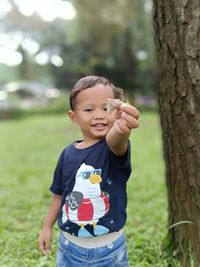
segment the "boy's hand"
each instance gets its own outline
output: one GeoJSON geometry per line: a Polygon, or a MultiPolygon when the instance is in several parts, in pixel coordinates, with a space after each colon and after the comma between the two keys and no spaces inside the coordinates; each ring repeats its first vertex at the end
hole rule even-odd
{"type": "Polygon", "coordinates": [[[113,153],[119,156],[124,154],[126,152],[128,144],[128,139],[132,129],[137,128],[139,125],[138,119],[139,117],[139,111],[134,107],[126,103],[124,103],[118,99],[108,99],[108,103],[107,108],[108,113],[112,113],[114,109],[115,115],[115,120],[113,126],[107,134],[106,136],[106,140],[109,147],[113,153]]]}
{"type": "Polygon", "coordinates": [[[51,243],[52,229],[47,227],[43,227],[41,231],[38,239],[39,247],[42,252],[45,256],[48,256],[50,251],[51,243]]]}
{"type": "Polygon", "coordinates": [[[131,130],[136,128],[139,127],[139,123],[138,121],[139,115],[139,111],[134,107],[133,106],[122,102],[121,105],[117,106],[115,112],[116,119],[113,126],[115,128],[116,132],[123,135],[124,134],[130,134],[131,130]]]}

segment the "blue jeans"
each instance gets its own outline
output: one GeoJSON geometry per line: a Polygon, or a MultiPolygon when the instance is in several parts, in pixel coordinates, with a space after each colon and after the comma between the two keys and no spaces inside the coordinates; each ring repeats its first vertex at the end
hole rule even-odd
{"type": "Polygon", "coordinates": [[[64,236],[61,231],[59,242],[58,254],[57,259],[57,267],[129,267],[126,242],[124,233],[118,239],[111,243],[107,245],[95,248],[86,248],[75,245],[77,244],[72,243],[64,236]]]}

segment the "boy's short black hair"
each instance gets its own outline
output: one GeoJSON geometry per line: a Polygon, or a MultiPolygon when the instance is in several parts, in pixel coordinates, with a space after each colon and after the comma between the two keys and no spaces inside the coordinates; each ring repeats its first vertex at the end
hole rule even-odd
{"type": "Polygon", "coordinates": [[[101,84],[107,86],[107,85],[111,87],[113,91],[114,97],[114,98],[118,99],[123,100],[123,89],[116,87],[107,79],[103,77],[98,76],[94,76],[90,75],[92,76],[87,76],[82,78],[76,82],[70,93],[69,98],[70,106],[71,110],[73,110],[75,109],[76,101],[76,96],[82,91],[88,88],[90,88],[96,85],[101,84]]]}

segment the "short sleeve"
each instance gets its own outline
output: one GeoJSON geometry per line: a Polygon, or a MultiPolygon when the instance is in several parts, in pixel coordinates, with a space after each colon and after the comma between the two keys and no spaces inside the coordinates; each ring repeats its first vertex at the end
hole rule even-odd
{"type": "Polygon", "coordinates": [[[62,187],[63,177],[63,167],[64,157],[65,149],[61,154],[59,158],[54,172],[53,181],[49,189],[53,194],[62,195],[63,191],[62,187]]]}
{"type": "Polygon", "coordinates": [[[128,145],[126,153],[124,155],[120,156],[115,155],[111,150],[111,157],[112,161],[115,165],[117,168],[118,169],[124,172],[125,174],[126,172],[126,176],[129,177],[129,174],[130,176],[132,170],[131,163],[131,149],[130,142],[128,139],[128,145]]]}

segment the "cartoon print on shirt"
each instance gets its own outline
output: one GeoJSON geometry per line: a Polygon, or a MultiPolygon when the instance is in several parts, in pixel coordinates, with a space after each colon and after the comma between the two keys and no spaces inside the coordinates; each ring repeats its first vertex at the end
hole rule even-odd
{"type": "Polygon", "coordinates": [[[75,180],[75,184],[72,192],[67,195],[65,203],[62,208],[63,214],[62,220],[64,224],[68,220],[69,220],[79,225],[80,227],[78,234],[79,237],[89,237],[93,236],[83,227],[88,224],[93,225],[93,230],[95,235],[99,235],[106,234],[110,230],[102,225],[97,224],[100,218],[101,218],[109,211],[110,205],[109,198],[109,194],[105,192],[101,191],[100,184],[102,180],[101,175],[101,169],[96,169],[89,165],[83,163],[78,170],[76,174],[75,180]]]}

